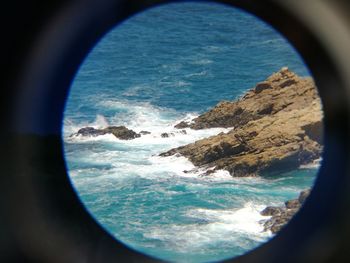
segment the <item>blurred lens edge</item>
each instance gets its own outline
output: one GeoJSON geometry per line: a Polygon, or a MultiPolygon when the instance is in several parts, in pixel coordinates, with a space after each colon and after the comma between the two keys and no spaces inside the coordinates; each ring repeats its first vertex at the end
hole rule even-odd
{"type": "MultiPolygon", "coordinates": [[[[0,258],[2,262],[22,260],[40,262],[105,262],[109,261],[128,262],[151,262],[155,260],[134,251],[117,242],[96,223],[84,209],[71,186],[66,173],[60,132],[62,123],[64,105],[70,83],[82,60],[99,38],[116,23],[136,12],[164,1],[52,1],[48,3],[40,1],[13,1],[3,9],[3,31],[7,41],[3,41],[3,61],[5,70],[2,79],[1,114],[3,127],[1,131],[1,173],[0,258]]],[[[350,89],[350,20],[346,15],[350,10],[350,4],[344,1],[266,1],[221,1],[247,10],[261,17],[281,31],[298,49],[306,61],[315,77],[323,103],[326,117],[325,122],[326,130],[324,162],[313,193],[302,209],[286,228],[272,240],[248,254],[236,259],[237,262],[330,262],[349,261],[347,240],[350,235],[350,188],[347,163],[349,159],[348,152],[350,89]]]]}

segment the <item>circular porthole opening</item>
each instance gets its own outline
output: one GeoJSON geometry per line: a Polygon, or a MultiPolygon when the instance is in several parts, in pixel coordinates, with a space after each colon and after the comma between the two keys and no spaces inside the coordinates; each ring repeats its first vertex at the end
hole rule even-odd
{"type": "Polygon", "coordinates": [[[159,259],[178,262],[203,262],[223,260],[242,255],[266,242],[283,228],[303,204],[313,186],[322,157],[323,139],[323,112],[318,92],[307,66],[289,42],[269,25],[245,11],[221,4],[205,2],[185,2],[157,6],[131,17],[113,29],[98,42],[82,64],[72,84],[65,108],[63,134],[65,157],[70,178],[77,193],[85,207],[100,225],[118,240],[137,251],[159,259]]]}

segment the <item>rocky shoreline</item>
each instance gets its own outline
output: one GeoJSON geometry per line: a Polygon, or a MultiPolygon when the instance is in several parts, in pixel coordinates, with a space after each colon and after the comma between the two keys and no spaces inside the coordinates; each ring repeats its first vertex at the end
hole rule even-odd
{"type": "Polygon", "coordinates": [[[268,220],[263,220],[260,222],[264,227],[264,231],[270,231],[275,234],[282,229],[299,210],[310,193],[312,189],[306,189],[300,193],[298,198],[286,201],[283,206],[268,206],[260,212],[261,215],[266,216],[271,216],[268,220]]]}
{"type": "MultiPolygon", "coordinates": [[[[304,165],[312,163],[321,158],[323,130],[323,115],[320,100],[313,79],[300,77],[286,68],[282,68],[281,70],[273,74],[264,81],[259,83],[238,100],[234,101],[223,101],[219,103],[212,109],[189,122],[182,121],[174,126],[178,131],[160,133],[159,139],[175,136],[175,133],[187,134],[186,129],[231,128],[227,133],[222,133],[158,154],[163,157],[175,155],[186,157],[198,168],[208,175],[218,170],[226,170],[234,177],[263,176],[267,174],[271,175],[294,170],[304,165]]],[[[274,207],[268,205],[260,214],[271,218],[261,221],[264,227],[264,231],[278,232],[292,217],[299,209],[311,191],[309,189],[301,192],[298,198],[285,202],[284,206],[274,207]]],[[[90,127],[83,128],[70,136],[96,136],[110,134],[121,140],[132,140],[151,133],[147,131],[142,131],[138,133],[123,126],[111,126],[101,129],[90,127]]]]}
{"type": "Polygon", "coordinates": [[[159,155],[164,156],[179,155],[187,157],[196,167],[207,169],[207,174],[220,170],[226,170],[234,177],[256,176],[294,170],[305,164],[311,163],[322,156],[322,135],[323,129],[321,103],[314,83],[311,78],[302,78],[286,68],[282,68],[279,72],[273,74],[263,82],[259,83],[238,100],[233,102],[225,101],[218,104],[212,109],[196,118],[191,123],[181,122],[174,126],[179,129],[187,128],[196,129],[201,129],[218,127],[233,128],[227,133],[221,133],[215,136],[203,139],[187,145],[172,149],[159,155]]]}
{"type": "MultiPolygon", "coordinates": [[[[111,134],[115,136],[117,138],[121,140],[130,140],[134,139],[139,138],[142,136],[151,134],[151,132],[142,130],[138,133],[132,130],[127,128],[124,126],[109,126],[105,128],[100,129],[88,126],[80,129],[75,133],[71,134],[70,137],[79,136],[95,137],[98,136],[107,134],[111,134]]],[[[175,135],[174,131],[169,133],[164,132],[160,134],[160,138],[165,138],[174,137],[175,135]]],[[[186,130],[180,130],[175,133],[178,134],[187,134],[186,130]]]]}
{"type": "MultiPolygon", "coordinates": [[[[264,81],[259,83],[242,97],[235,101],[222,101],[209,111],[188,122],[183,121],[173,126],[180,131],[174,133],[186,134],[186,128],[195,130],[211,128],[232,128],[229,132],[223,133],[200,140],[190,144],[171,149],[158,155],[165,157],[175,155],[180,155],[186,157],[198,168],[202,168],[209,174],[219,170],[225,170],[235,177],[244,177],[278,173],[294,170],[320,159],[322,151],[323,117],[320,100],[313,79],[300,77],[286,68],[282,68],[281,70],[273,74],[264,81]]],[[[145,130],[138,133],[123,126],[110,126],[102,129],[98,129],[91,127],[82,128],[76,133],[70,136],[97,136],[107,134],[112,134],[117,138],[123,140],[131,140],[151,133],[145,130]]],[[[168,138],[174,136],[173,132],[161,134],[160,138],[168,138]]]]}

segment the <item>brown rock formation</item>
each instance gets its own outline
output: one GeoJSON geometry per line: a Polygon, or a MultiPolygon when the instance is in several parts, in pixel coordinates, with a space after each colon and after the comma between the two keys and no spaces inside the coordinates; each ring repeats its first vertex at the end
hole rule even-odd
{"type": "Polygon", "coordinates": [[[137,138],[141,136],[141,135],[129,129],[124,126],[109,126],[109,127],[102,129],[96,129],[92,127],[88,127],[82,128],[75,134],[72,135],[92,136],[97,136],[107,134],[112,134],[116,137],[122,140],[129,140],[137,138]]]}
{"type": "Polygon", "coordinates": [[[177,148],[161,154],[161,156],[169,156],[175,154],[180,154],[188,158],[194,165],[202,167],[216,167],[211,171],[222,169],[229,171],[232,176],[253,176],[268,173],[292,170],[303,164],[307,164],[320,157],[322,150],[322,113],[320,100],[315,85],[311,78],[302,78],[285,68],[284,68],[272,75],[265,81],[258,84],[253,89],[248,91],[241,99],[233,102],[221,102],[211,110],[196,118],[189,124],[182,122],[174,127],[178,128],[189,127],[193,129],[199,129],[217,127],[235,127],[230,132],[221,134],[197,141],[191,144],[177,148]]]}
{"type": "Polygon", "coordinates": [[[285,202],[284,206],[278,207],[269,206],[259,213],[264,216],[271,216],[271,218],[261,223],[264,225],[264,232],[269,230],[274,234],[281,230],[299,210],[303,203],[309,195],[311,190],[307,188],[307,190],[302,191],[299,195],[298,199],[289,200],[285,202]]]}

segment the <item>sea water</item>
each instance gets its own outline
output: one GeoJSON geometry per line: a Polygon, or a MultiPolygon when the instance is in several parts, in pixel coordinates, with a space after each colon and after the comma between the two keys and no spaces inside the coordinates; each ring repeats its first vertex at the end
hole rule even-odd
{"type": "Polygon", "coordinates": [[[267,205],[282,205],[285,200],[296,198],[301,190],[312,186],[318,169],[310,167],[278,175],[263,177],[232,178],[226,171],[219,171],[209,176],[203,176],[201,170],[196,170],[192,163],[182,156],[158,157],[159,153],[213,135],[231,130],[222,128],[199,130],[186,129],[186,135],[175,129],[174,125],[183,120],[190,120],[209,109],[222,100],[233,100],[238,98],[254,85],[285,66],[302,76],[310,75],[301,58],[286,40],[272,28],[255,17],[240,10],[219,4],[191,2],[160,6],[136,15],[109,32],[93,49],[80,68],[72,85],[65,112],[63,135],[66,160],[70,177],[79,196],[89,212],[102,226],[120,241],[139,251],[160,259],[178,262],[204,262],[220,260],[243,254],[269,239],[273,235],[264,231],[259,221],[265,219],[259,212],[267,205]],[[133,140],[122,141],[109,134],[96,137],[69,136],[87,125],[100,129],[109,125],[123,125],[137,132],[144,130],[152,133],[133,140]],[[165,132],[174,134],[166,139],[160,135],[165,132]]]}

